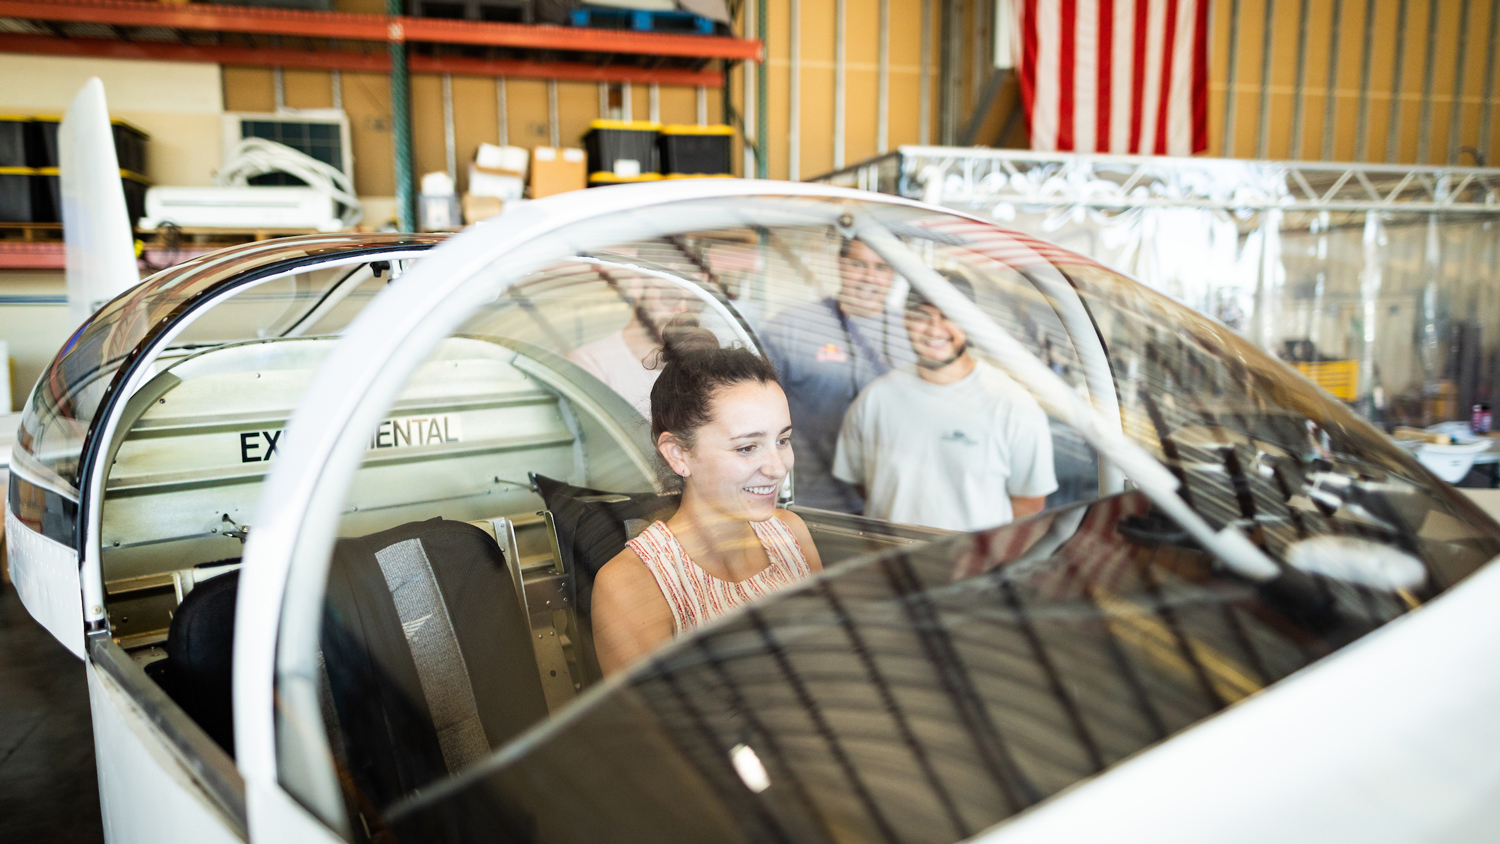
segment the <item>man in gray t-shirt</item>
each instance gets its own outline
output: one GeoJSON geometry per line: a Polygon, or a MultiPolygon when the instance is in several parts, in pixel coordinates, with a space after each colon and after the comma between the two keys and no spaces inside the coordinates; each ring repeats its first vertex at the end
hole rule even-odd
{"type": "MultiPolygon", "coordinates": [[[[917,359],[915,364],[896,369],[874,381],[853,403],[842,425],[833,468],[833,475],[857,488],[866,499],[865,515],[890,521],[966,531],[995,527],[1040,511],[1047,495],[1057,489],[1048,419],[1034,398],[1007,375],[970,354],[965,333],[915,291],[909,297],[906,324],[917,359]]],[[[949,275],[949,280],[972,301],[973,289],[961,276],[949,275]]]]}
{"type": "Polygon", "coordinates": [[[895,276],[892,268],[877,254],[859,241],[845,240],[840,251],[840,289],[837,295],[803,306],[787,308],[773,318],[759,336],[776,369],[789,404],[794,429],[795,475],[795,500],[798,505],[852,513],[862,512],[863,502],[849,486],[833,477],[831,470],[838,435],[844,416],[855,396],[879,376],[914,360],[900,314],[887,308],[885,301],[895,276]]]}

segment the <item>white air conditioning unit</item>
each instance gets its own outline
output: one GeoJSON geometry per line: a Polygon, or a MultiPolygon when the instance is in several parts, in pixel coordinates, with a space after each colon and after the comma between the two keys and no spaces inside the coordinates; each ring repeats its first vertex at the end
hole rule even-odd
{"type": "Polygon", "coordinates": [[[167,222],[185,228],[271,229],[314,229],[325,233],[343,229],[336,204],[330,196],[307,187],[154,187],[147,190],[145,206],[147,215],[138,222],[141,229],[154,229],[167,222]]]}
{"type": "MultiPolygon", "coordinates": [[[[224,159],[228,160],[237,144],[244,138],[257,137],[283,144],[331,166],[353,179],[351,133],[346,113],[337,109],[284,109],[274,113],[227,113],[222,116],[224,159]]],[[[272,180],[262,184],[296,185],[294,181],[272,180]]]]}

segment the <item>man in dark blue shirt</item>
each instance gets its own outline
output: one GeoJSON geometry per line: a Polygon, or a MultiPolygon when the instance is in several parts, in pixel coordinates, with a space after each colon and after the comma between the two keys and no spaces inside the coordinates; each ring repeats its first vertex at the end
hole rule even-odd
{"type": "Polygon", "coordinates": [[[831,471],[841,424],[852,401],[870,382],[892,369],[915,360],[900,312],[887,307],[887,298],[895,275],[890,265],[869,247],[857,241],[845,240],[840,248],[840,288],[836,296],[806,305],[787,308],[770,320],[760,337],[778,372],[789,403],[794,430],[795,470],[795,500],[798,505],[858,514],[863,511],[863,501],[851,487],[833,476],[831,471]]]}

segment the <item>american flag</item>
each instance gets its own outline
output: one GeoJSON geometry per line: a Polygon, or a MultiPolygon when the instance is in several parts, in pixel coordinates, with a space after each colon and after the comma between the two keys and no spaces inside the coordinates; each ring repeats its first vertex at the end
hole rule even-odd
{"type": "Polygon", "coordinates": [[[1038,150],[1137,154],[1188,155],[1207,149],[1209,0],[1011,0],[997,4],[1001,32],[1010,31],[1009,44],[1030,126],[1031,148],[1038,150]]]}

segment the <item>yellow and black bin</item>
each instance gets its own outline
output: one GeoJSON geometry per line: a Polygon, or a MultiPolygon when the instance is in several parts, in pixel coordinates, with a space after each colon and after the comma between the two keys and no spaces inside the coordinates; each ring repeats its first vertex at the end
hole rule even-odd
{"type": "Polygon", "coordinates": [[[671,124],[661,127],[658,142],[662,172],[670,178],[709,177],[727,177],[732,175],[732,142],[735,131],[728,125],[695,125],[671,124]]]}
{"type": "Polygon", "coordinates": [[[594,120],[583,139],[587,156],[590,184],[611,184],[628,181],[652,180],[661,176],[657,152],[657,137],[661,127],[659,123],[648,121],[594,120]]]}

